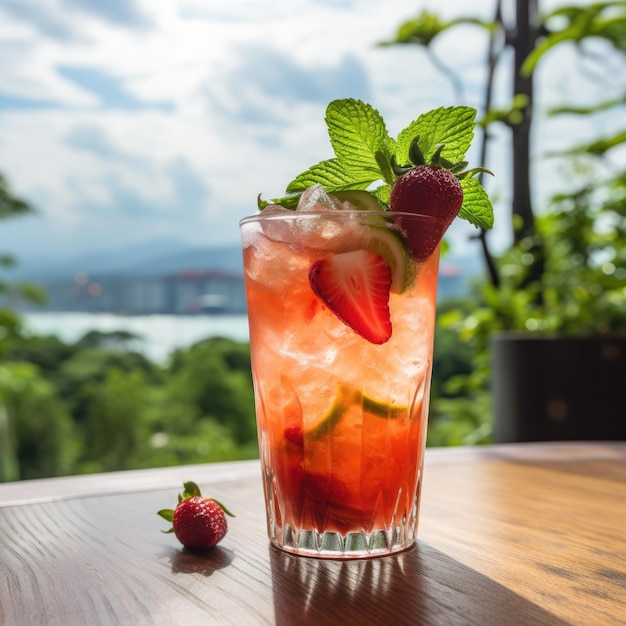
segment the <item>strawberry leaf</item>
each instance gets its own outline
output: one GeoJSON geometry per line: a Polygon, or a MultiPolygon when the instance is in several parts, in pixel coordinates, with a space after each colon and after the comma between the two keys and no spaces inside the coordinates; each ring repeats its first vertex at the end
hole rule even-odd
{"type": "Polygon", "coordinates": [[[235,515],[231,512],[228,509],[225,505],[216,499],[212,498],[208,498],[214,502],[223,510],[225,514],[229,515],[231,517],[235,517],[235,515]]]}
{"type": "Polygon", "coordinates": [[[172,523],[174,515],[174,510],[170,509],[162,509],[157,512],[157,514],[167,521],[172,523]]]}
{"type": "Polygon", "coordinates": [[[458,216],[476,226],[487,230],[493,228],[494,218],[493,209],[489,198],[484,188],[476,178],[468,177],[459,180],[463,190],[463,203],[458,216]]]}
{"type": "Polygon", "coordinates": [[[199,486],[195,482],[191,481],[187,481],[183,483],[184,489],[183,495],[183,499],[187,499],[196,496],[201,496],[201,492],[199,486]]]}
{"type": "Polygon", "coordinates": [[[398,164],[405,164],[409,162],[409,149],[414,138],[418,137],[419,148],[428,162],[441,144],[445,145],[441,151],[441,156],[451,162],[456,163],[463,160],[473,138],[474,120],[477,111],[471,107],[460,106],[446,108],[440,107],[421,115],[413,122],[399,133],[395,155],[398,164]]]}

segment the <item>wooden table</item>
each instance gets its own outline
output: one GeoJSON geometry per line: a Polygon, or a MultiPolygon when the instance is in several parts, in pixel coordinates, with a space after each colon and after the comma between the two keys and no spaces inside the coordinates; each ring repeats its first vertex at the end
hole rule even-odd
{"type": "Polygon", "coordinates": [[[576,624],[590,626],[626,623],[626,443],[509,444],[482,448],[428,449],[418,546],[396,556],[352,562],[326,561],[292,556],[269,547],[266,537],[259,467],[257,461],[183,467],[0,484],[0,624],[33,626],[40,624],[235,624],[316,624],[393,625],[398,624],[553,625],[576,624]],[[173,505],[185,479],[199,482],[204,492],[225,502],[237,515],[221,545],[204,555],[182,551],[174,536],[160,533],[166,525],[155,511],[173,505]]]}

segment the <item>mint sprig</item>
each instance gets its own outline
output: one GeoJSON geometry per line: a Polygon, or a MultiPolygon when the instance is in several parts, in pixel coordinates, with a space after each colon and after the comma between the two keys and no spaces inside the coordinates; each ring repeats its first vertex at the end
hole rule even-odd
{"type": "Polygon", "coordinates": [[[258,198],[259,210],[271,204],[280,204],[286,208],[295,209],[302,192],[316,184],[321,184],[328,194],[348,190],[368,190],[375,196],[383,209],[389,209],[389,198],[394,182],[404,169],[411,167],[411,155],[416,146],[427,163],[434,158],[457,175],[464,190],[464,201],[458,216],[481,228],[490,229],[493,225],[493,208],[485,190],[473,175],[485,168],[477,168],[463,173],[465,155],[470,146],[474,133],[476,110],[468,106],[441,107],[423,114],[401,131],[396,141],[390,137],[383,118],[373,106],[356,99],[333,100],[327,107],[325,119],[331,144],[336,156],[316,164],[297,176],[286,187],[287,196],[267,201],[258,198]]]}
{"type": "Polygon", "coordinates": [[[396,157],[397,162],[403,164],[409,162],[409,152],[411,144],[416,137],[418,137],[418,143],[425,160],[429,162],[441,144],[443,146],[440,153],[441,157],[453,163],[463,162],[466,152],[470,146],[474,133],[476,110],[466,106],[445,108],[441,107],[421,115],[398,134],[396,157]]]}

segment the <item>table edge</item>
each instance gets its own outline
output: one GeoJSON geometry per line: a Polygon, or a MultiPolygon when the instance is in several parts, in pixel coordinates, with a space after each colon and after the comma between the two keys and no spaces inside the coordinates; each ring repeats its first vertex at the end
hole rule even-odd
{"type": "MultiPolygon", "coordinates": [[[[167,489],[180,490],[183,481],[192,480],[200,483],[229,482],[261,478],[258,459],[152,468],[38,479],[0,483],[0,508],[72,498],[79,498],[167,489]]],[[[492,460],[526,462],[605,460],[610,461],[626,461],[626,442],[616,441],[587,442],[537,442],[437,448],[427,448],[425,458],[426,469],[430,466],[492,460]]]]}

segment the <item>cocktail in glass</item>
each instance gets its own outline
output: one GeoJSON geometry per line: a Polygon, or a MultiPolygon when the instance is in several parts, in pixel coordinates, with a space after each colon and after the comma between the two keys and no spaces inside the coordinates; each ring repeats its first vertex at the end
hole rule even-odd
{"type": "Polygon", "coordinates": [[[382,555],[404,550],[414,544],[417,530],[432,367],[439,248],[419,263],[411,254],[406,233],[414,233],[437,218],[413,214],[349,209],[293,211],[271,206],[258,215],[242,219],[241,228],[258,433],[269,538],[272,544],[291,553],[324,558],[358,558],[382,555]],[[373,288],[361,274],[360,263],[381,264],[388,268],[388,337],[378,334],[378,319],[372,320],[374,335],[347,316],[320,285],[328,268],[340,267],[354,297],[373,288]]]}

